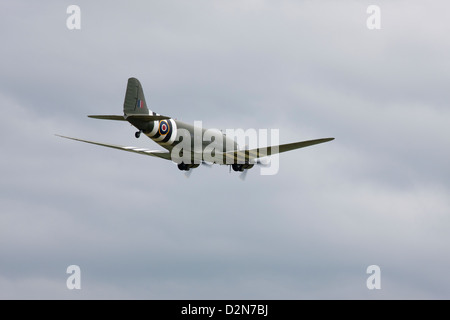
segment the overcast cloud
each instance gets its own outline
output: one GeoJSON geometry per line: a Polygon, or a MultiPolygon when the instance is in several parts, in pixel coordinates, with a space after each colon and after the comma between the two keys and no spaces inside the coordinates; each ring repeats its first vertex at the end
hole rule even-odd
{"type": "Polygon", "coordinates": [[[449,1],[202,1],[47,1],[43,3],[22,1],[0,2],[0,108],[1,176],[0,187],[0,298],[89,299],[117,298],[155,299],[450,299],[450,196],[450,114],[449,1]],[[250,170],[244,183],[224,166],[195,169],[188,180],[171,162],[56,138],[55,133],[97,141],[159,149],[148,137],[134,138],[135,129],[124,123],[88,119],[87,114],[121,114],[127,79],[132,76],[140,79],[151,110],[191,123],[201,119],[205,128],[280,128],[280,143],[335,136],[336,141],[282,154],[278,175],[261,177],[257,168],[250,170]],[[73,263],[81,267],[81,290],[66,289],[66,268],[73,263]],[[66,28],[67,7],[73,3],[81,7],[81,31],[66,28]],[[367,8],[371,3],[381,7],[381,31],[366,28],[367,8]],[[366,268],[374,264],[381,267],[381,290],[368,290],[366,268]]]}

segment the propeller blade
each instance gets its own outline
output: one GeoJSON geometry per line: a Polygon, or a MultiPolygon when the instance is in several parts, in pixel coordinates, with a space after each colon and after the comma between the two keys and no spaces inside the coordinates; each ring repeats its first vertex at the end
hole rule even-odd
{"type": "Polygon", "coordinates": [[[239,178],[243,181],[245,181],[247,175],[248,169],[244,169],[244,170],[239,176],[239,178]]]}
{"type": "Polygon", "coordinates": [[[184,171],[184,174],[186,178],[189,178],[193,170],[191,169],[187,170],[189,171],[184,171]]]}
{"type": "Polygon", "coordinates": [[[202,165],[203,165],[208,168],[212,168],[213,164],[214,163],[209,163],[205,161],[202,161],[202,165]]]}
{"type": "Polygon", "coordinates": [[[258,165],[262,166],[263,167],[269,167],[271,163],[271,159],[267,157],[265,158],[257,159],[255,163],[258,165]]]}

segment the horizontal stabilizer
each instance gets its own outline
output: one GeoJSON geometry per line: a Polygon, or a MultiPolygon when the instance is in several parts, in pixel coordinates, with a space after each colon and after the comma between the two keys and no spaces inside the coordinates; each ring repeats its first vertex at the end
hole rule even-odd
{"type": "Polygon", "coordinates": [[[126,121],[125,117],[122,115],[88,115],[88,117],[97,119],[112,120],[122,121],[126,121]]]}
{"type": "Polygon", "coordinates": [[[88,115],[88,117],[96,119],[111,120],[121,121],[125,121],[133,119],[133,120],[152,121],[157,121],[161,120],[170,119],[170,117],[159,115],[135,114],[137,115],[126,115],[128,116],[120,115],[88,115]]]}

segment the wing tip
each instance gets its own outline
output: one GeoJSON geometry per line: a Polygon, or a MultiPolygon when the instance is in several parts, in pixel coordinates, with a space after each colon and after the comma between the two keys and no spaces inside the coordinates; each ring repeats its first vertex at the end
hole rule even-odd
{"type": "Polygon", "coordinates": [[[306,142],[316,142],[313,144],[318,144],[328,142],[336,139],[333,137],[329,137],[331,138],[322,138],[313,140],[305,141],[306,142]]]}
{"type": "Polygon", "coordinates": [[[67,139],[71,140],[80,141],[80,139],[75,138],[71,137],[58,134],[53,134],[58,137],[67,139]]]}

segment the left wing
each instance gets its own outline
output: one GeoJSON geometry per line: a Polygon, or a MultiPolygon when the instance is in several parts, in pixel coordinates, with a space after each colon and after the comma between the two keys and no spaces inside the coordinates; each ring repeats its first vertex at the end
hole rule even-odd
{"type": "Polygon", "coordinates": [[[141,148],[129,146],[123,146],[103,143],[91,141],[75,138],[64,136],[56,134],[56,136],[64,138],[73,140],[87,143],[106,147],[112,148],[125,151],[132,152],[140,154],[145,155],[156,157],[168,160],[172,160],[169,152],[157,150],[150,150],[145,148],[141,148]]]}
{"type": "Polygon", "coordinates": [[[326,138],[322,139],[318,139],[292,143],[275,146],[258,148],[247,150],[242,150],[232,151],[224,153],[225,157],[230,160],[238,161],[239,160],[247,162],[252,161],[259,158],[289,151],[322,143],[334,140],[334,138],[326,138]]]}

